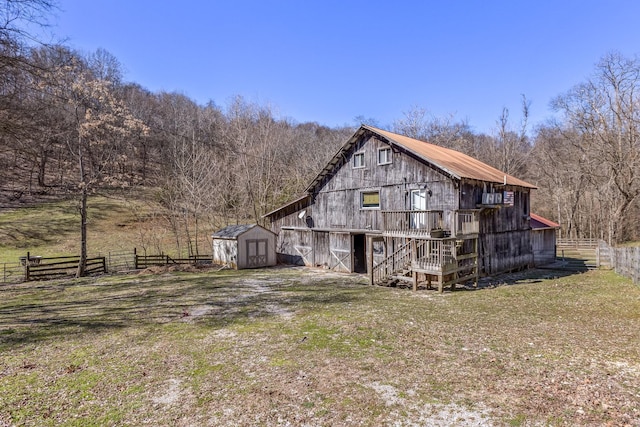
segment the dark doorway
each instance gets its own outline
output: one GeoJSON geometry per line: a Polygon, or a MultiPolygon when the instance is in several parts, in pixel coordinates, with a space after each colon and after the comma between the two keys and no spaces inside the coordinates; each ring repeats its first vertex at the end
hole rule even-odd
{"type": "Polygon", "coordinates": [[[357,273],[367,273],[366,252],[366,238],[364,234],[354,234],[353,237],[353,271],[357,273]]]}

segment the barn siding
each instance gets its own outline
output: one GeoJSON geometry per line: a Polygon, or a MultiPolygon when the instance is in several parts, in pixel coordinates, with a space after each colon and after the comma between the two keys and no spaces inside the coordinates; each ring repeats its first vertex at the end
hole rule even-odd
{"type": "Polygon", "coordinates": [[[499,233],[495,233],[480,235],[481,255],[481,267],[484,273],[490,275],[513,270],[517,270],[533,266],[533,256],[531,248],[530,230],[522,230],[499,233]]]}
{"type": "Polygon", "coordinates": [[[276,249],[278,256],[278,261],[285,264],[296,265],[305,265],[309,266],[313,265],[313,239],[311,230],[297,229],[282,229],[278,235],[276,249]]]}
{"type": "Polygon", "coordinates": [[[383,225],[381,211],[386,210],[405,210],[410,208],[410,191],[424,187],[432,192],[426,204],[429,209],[454,211],[458,209],[458,192],[453,181],[405,152],[397,151],[392,154],[392,163],[387,165],[377,165],[378,148],[390,147],[389,145],[373,137],[362,139],[345,158],[344,165],[318,188],[314,198],[313,227],[324,229],[354,229],[381,230],[383,225]],[[380,191],[380,209],[363,209],[359,206],[362,191],[380,191]],[[355,153],[365,153],[365,168],[353,168],[353,157],[355,153]]]}
{"type": "Polygon", "coordinates": [[[531,231],[532,249],[533,249],[534,263],[536,266],[548,264],[555,262],[556,258],[556,230],[552,228],[546,228],[542,229],[535,229],[531,231]]]}

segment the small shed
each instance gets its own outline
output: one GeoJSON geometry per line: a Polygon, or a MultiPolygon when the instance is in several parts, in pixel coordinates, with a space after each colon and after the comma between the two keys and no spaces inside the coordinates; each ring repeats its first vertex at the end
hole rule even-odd
{"type": "Polygon", "coordinates": [[[212,235],[213,241],[213,263],[228,265],[236,269],[257,268],[277,265],[276,252],[276,234],[256,224],[246,224],[244,225],[231,225],[219,230],[212,235]]]}
{"type": "Polygon", "coordinates": [[[553,263],[556,259],[556,230],[560,228],[560,225],[552,221],[531,212],[530,216],[531,236],[532,248],[534,259],[534,265],[537,266],[553,263]]]}

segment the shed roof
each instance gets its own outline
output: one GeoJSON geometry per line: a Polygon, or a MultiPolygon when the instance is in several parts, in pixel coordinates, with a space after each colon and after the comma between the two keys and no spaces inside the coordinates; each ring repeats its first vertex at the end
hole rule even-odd
{"type": "Polygon", "coordinates": [[[400,147],[436,167],[446,174],[457,179],[471,179],[480,181],[518,186],[535,189],[536,186],[505,173],[474,158],[458,151],[425,142],[363,124],[336,154],[312,182],[306,191],[313,191],[326,175],[332,172],[341,159],[351,148],[361,136],[367,133],[375,135],[390,144],[400,147]]]}
{"type": "Polygon", "coordinates": [[[213,233],[212,237],[217,238],[232,239],[236,238],[247,231],[259,225],[256,224],[240,224],[238,225],[230,225],[223,228],[213,233]]]}
{"type": "Polygon", "coordinates": [[[531,219],[530,224],[532,229],[555,228],[561,228],[560,224],[554,222],[538,215],[533,213],[530,214],[531,219]]]}

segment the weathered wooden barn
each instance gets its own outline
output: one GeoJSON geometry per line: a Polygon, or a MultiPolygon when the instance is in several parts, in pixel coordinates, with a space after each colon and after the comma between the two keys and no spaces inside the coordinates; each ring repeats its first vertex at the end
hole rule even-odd
{"type": "Polygon", "coordinates": [[[531,234],[533,256],[534,258],[534,265],[537,266],[553,263],[556,259],[556,251],[557,231],[561,225],[538,215],[531,213],[531,219],[530,223],[532,231],[531,234]]]}
{"type": "Polygon", "coordinates": [[[276,235],[272,232],[256,224],[248,224],[246,225],[231,225],[219,230],[212,235],[213,257],[213,263],[225,265],[238,269],[266,267],[276,265],[277,261],[276,248],[276,235]]]}
{"type": "Polygon", "coordinates": [[[437,284],[438,288],[505,271],[525,268],[533,265],[530,219],[530,193],[535,186],[498,170],[462,153],[363,124],[333,157],[307,188],[303,196],[265,215],[271,221],[271,228],[278,236],[277,250],[282,261],[350,272],[369,273],[374,284],[391,280],[406,280],[416,286],[437,284]]]}

